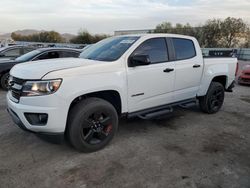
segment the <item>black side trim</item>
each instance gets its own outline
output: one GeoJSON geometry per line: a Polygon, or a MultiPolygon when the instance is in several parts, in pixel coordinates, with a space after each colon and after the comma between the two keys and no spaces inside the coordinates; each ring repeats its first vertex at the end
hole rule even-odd
{"type": "Polygon", "coordinates": [[[232,90],[235,86],[235,81],[233,81],[229,87],[224,91],[229,92],[233,92],[233,90],[232,90]]]}
{"type": "Polygon", "coordinates": [[[135,97],[144,95],[144,93],[140,93],[136,94],[134,94],[130,97],[135,97]]]}
{"type": "Polygon", "coordinates": [[[173,107],[183,105],[181,106],[191,103],[196,103],[196,98],[190,98],[192,99],[188,99],[181,101],[168,104],[155,107],[147,109],[134,112],[130,113],[127,114],[127,118],[132,118],[136,117],[140,116],[139,117],[143,115],[163,110],[170,109],[173,107]]]}
{"type": "Polygon", "coordinates": [[[167,37],[166,40],[168,49],[169,57],[169,61],[172,62],[170,61],[175,61],[175,51],[172,40],[171,38],[167,37]]]}

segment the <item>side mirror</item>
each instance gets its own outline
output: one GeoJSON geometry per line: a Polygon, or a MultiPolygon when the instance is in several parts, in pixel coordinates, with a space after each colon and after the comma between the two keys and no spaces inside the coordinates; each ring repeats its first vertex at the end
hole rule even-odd
{"type": "Polygon", "coordinates": [[[129,67],[141,66],[145,65],[149,65],[151,63],[150,60],[149,56],[147,55],[136,55],[129,58],[129,67]]]}
{"type": "Polygon", "coordinates": [[[5,54],[1,54],[0,52],[0,57],[5,57],[5,54]]]}

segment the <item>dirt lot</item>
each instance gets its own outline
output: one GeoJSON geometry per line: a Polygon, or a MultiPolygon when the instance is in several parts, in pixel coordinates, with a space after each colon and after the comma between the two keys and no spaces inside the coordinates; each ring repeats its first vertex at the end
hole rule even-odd
{"type": "Polygon", "coordinates": [[[14,125],[6,112],[5,93],[0,90],[0,187],[34,187],[38,188],[55,187],[77,187],[81,188],[90,187],[145,187],[154,188],[158,187],[197,188],[250,188],[250,87],[244,86],[237,86],[234,93],[226,94],[225,104],[220,112],[214,115],[202,114],[197,107],[188,110],[178,109],[170,116],[160,120],[154,120],[148,121],[136,119],[127,121],[123,119],[120,123],[119,132],[110,145],[101,151],[89,154],[78,153],[65,143],[58,145],[42,140],[33,134],[24,132],[14,125]]]}

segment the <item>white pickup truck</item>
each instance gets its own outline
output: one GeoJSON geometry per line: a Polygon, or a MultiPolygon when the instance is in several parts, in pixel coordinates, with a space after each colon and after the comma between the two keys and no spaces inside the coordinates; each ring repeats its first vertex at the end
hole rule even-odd
{"type": "Polygon", "coordinates": [[[195,38],[186,36],[169,34],[143,34],[112,37],[98,42],[82,52],[79,58],[56,59],[25,63],[14,66],[10,72],[9,91],[7,95],[8,110],[14,121],[21,128],[32,132],[44,134],[63,135],[67,137],[72,145],[79,151],[92,152],[100,149],[109,143],[116,133],[118,126],[118,119],[122,116],[149,119],[171,112],[174,106],[182,105],[186,106],[199,100],[201,110],[207,113],[215,113],[221,108],[224,98],[224,91],[232,91],[234,83],[237,60],[236,58],[203,58],[199,44],[195,38]]]}

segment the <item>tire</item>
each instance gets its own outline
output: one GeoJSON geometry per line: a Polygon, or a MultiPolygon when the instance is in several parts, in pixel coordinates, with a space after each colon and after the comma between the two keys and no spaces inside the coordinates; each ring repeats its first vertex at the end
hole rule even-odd
{"type": "Polygon", "coordinates": [[[74,148],[81,152],[93,152],[101,149],[105,147],[113,138],[118,128],[118,115],[116,110],[113,105],[106,101],[102,99],[96,98],[88,98],[82,101],[81,101],[74,106],[69,113],[69,117],[66,132],[68,139],[74,148]]]}
{"type": "Polygon", "coordinates": [[[8,83],[9,73],[4,73],[6,74],[3,74],[0,81],[1,81],[1,86],[3,90],[7,91],[8,89],[8,83]]]}
{"type": "Polygon", "coordinates": [[[199,98],[199,102],[200,108],[203,112],[210,114],[212,114],[218,112],[221,108],[223,104],[224,100],[224,88],[222,84],[218,82],[212,82],[210,85],[206,95],[202,97],[199,98]]]}

